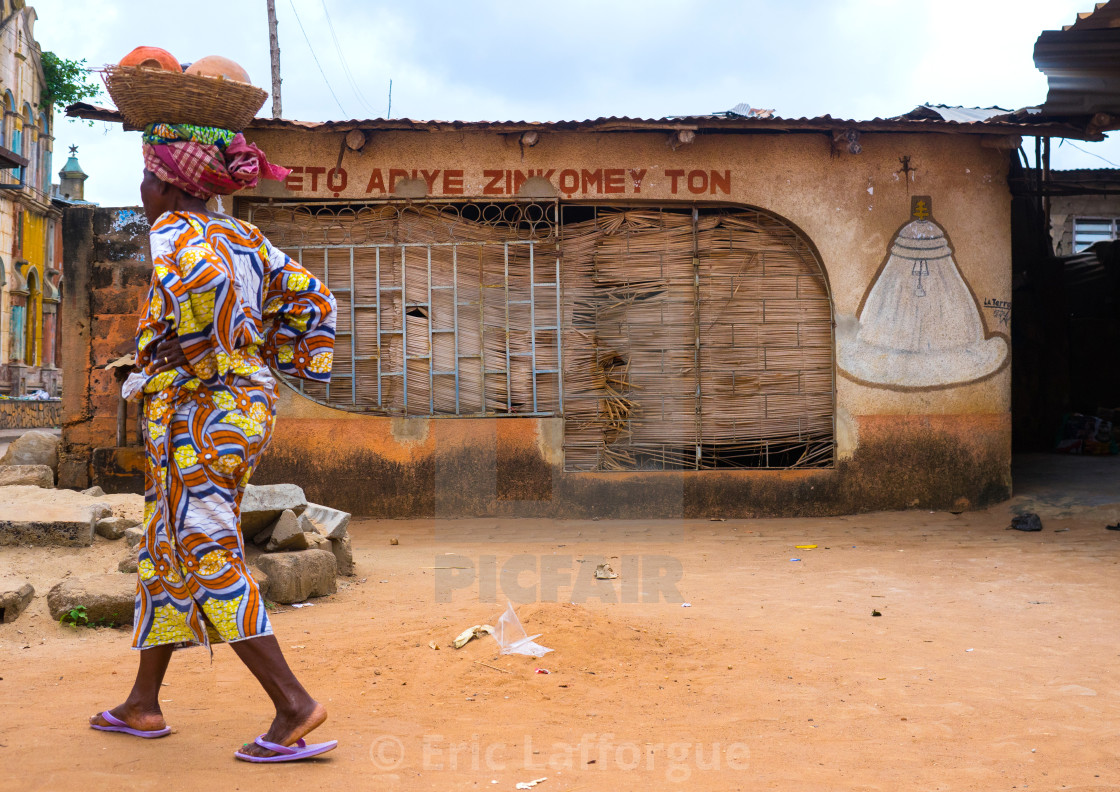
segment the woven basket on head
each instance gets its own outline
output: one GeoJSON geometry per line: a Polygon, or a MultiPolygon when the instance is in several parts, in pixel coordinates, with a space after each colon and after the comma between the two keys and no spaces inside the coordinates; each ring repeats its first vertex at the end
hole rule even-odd
{"type": "Polygon", "coordinates": [[[245,128],[263,105],[268,95],[266,91],[254,86],[226,79],[134,67],[106,66],[102,71],[103,80],[110,95],[128,126],[141,129],[152,123],[186,123],[239,131],[245,128]]]}

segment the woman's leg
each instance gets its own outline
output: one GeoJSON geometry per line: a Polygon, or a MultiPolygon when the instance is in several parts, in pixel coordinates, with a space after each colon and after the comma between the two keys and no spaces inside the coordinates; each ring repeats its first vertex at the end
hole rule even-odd
{"type": "MultiPolygon", "coordinates": [[[[163,729],[166,725],[159,703],[159,693],[174,647],[169,644],[141,650],[139,668],[133,688],[125,702],[110,711],[112,715],[128,724],[131,728],[146,731],[153,731],[163,729]]],[[[90,724],[109,725],[100,714],[90,717],[90,724]]]]}
{"type": "MultiPolygon", "coordinates": [[[[326,709],[309,695],[295,676],[286,662],[275,636],[267,635],[231,643],[232,648],[261,684],[271,699],[276,709],[276,715],[264,739],[282,745],[291,745],[324,722],[327,717],[326,709]]],[[[274,753],[250,743],[242,752],[256,756],[270,756],[274,753]]]]}

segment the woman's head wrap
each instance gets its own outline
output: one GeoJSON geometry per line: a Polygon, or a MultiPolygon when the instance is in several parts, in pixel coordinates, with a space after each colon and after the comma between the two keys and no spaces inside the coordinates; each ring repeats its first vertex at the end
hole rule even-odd
{"type": "Polygon", "coordinates": [[[291,170],[270,164],[262,150],[246,141],[242,133],[218,128],[184,124],[150,124],[143,132],[143,153],[145,168],[161,179],[200,199],[207,200],[215,194],[227,195],[242,189],[256,186],[260,178],[284,180],[291,170]]]}

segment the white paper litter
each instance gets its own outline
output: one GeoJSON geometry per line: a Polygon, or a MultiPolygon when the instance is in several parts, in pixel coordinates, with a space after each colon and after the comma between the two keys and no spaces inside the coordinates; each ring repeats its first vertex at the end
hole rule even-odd
{"type": "Polygon", "coordinates": [[[525,782],[518,782],[516,785],[516,789],[521,790],[525,790],[530,789],[547,780],[547,777],[542,777],[533,781],[525,782]]]}
{"type": "Polygon", "coordinates": [[[515,613],[512,603],[508,602],[507,609],[499,619],[492,635],[499,644],[501,654],[517,654],[535,657],[540,657],[552,650],[534,642],[541,634],[528,636],[523,626],[515,613]]]}
{"type": "Polygon", "coordinates": [[[459,649],[471,640],[475,638],[479,638],[485,634],[493,634],[494,628],[489,625],[475,625],[461,632],[453,641],[452,644],[455,649],[459,649]]]}

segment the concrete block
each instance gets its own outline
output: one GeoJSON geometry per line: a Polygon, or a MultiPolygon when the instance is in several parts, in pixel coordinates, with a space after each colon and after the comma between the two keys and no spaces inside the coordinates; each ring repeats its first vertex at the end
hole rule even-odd
{"type": "Polygon", "coordinates": [[[51,468],[53,472],[57,472],[58,464],[58,454],[61,438],[52,432],[39,429],[32,429],[12,441],[4,455],[0,459],[0,465],[45,465],[51,468]]]}
{"type": "Polygon", "coordinates": [[[122,573],[137,573],[138,569],[138,554],[134,551],[132,551],[119,561],[118,566],[118,571],[122,573]]]}
{"type": "Polygon", "coordinates": [[[27,582],[18,584],[0,581],[0,623],[13,623],[31,602],[34,596],[34,588],[27,582]]]}
{"type": "Polygon", "coordinates": [[[348,525],[352,514],[317,504],[309,503],[303,514],[315,525],[318,532],[329,539],[339,539],[346,535],[348,525]]]}
{"type": "Polygon", "coordinates": [[[270,579],[267,574],[262,571],[258,568],[253,568],[250,570],[252,576],[256,582],[259,590],[262,597],[268,599],[270,584],[270,579]]]}
{"type": "Polygon", "coordinates": [[[330,540],[330,550],[334,554],[336,561],[337,571],[339,575],[351,576],[355,575],[354,568],[351,539],[347,534],[340,538],[330,540]]]}
{"type": "Polygon", "coordinates": [[[134,548],[138,546],[142,540],[145,534],[144,528],[138,526],[126,529],[122,534],[130,548],[134,548]]]}
{"type": "Polygon", "coordinates": [[[92,544],[96,520],[112,514],[109,506],[68,490],[47,490],[32,486],[12,486],[0,488],[0,545],[73,546],[88,546],[92,544]]]}
{"type": "Polygon", "coordinates": [[[71,578],[57,584],[48,592],[47,602],[52,618],[59,620],[62,616],[78,606],[85,606],[85,614],[89,624],[123,625],[133,623],[135,598],[137,581],[130,576],[109,573],[81,578],[71,578]]]}
{"type": "Polygon", "coordinates": [[[271,535],[265,550],[272,552],[287,550],[301,550],[308,549],[309,545],[304,535],[304,530],[306,522],[299,517],[290,509],[285,509],[272,527],[271,535]]]}
{"type": "Polygon", "coordinates": [[[127,529],[137,527],[141,524],[132,518],[119,517],[108,517],[100,519],[96,522],[95,530],[98,535],[111,540],[116,540],[122,538],[127,529]]]}
{"type": "Polygon", "coordinates": [[[291,484],[261,485],[260,486],[248,485],[242,500],[241,513],[243,535],[254,537],[279,518],[285,510],[291,510],[297,517],[307,508],[307,500],[301,487],[291,484]]]}
{"type": "Polygon", "coordinates": [[[326,596],[336,591],[337,562],[334,555],[324,550],[312,549],[304,551],[263,554],[257,560],[258,567],[269,577],[269,600],[285,604],[303,601],[310,597],[326,596]]]}
{"type": "Polygon", "coordinates": [[[54,487],[54,475],[52,470],[48,465],[0,465],[0,486],[33,486],[50,489],[54,487]]]}

